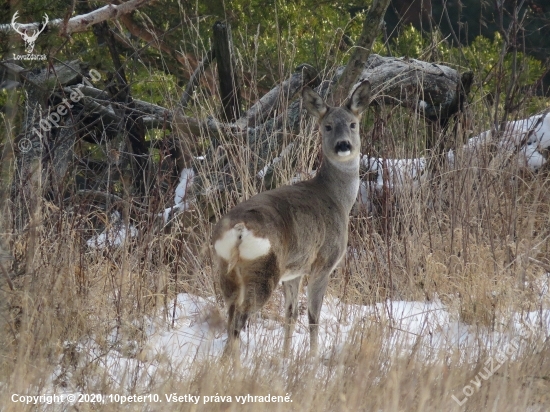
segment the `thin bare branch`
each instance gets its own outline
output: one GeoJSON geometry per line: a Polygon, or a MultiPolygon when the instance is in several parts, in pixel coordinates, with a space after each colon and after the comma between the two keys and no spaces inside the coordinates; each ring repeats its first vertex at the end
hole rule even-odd
{"type": "Polygon", "coordinates": [[[200,77],[213,60],[214,54],[212,50],[209,50],[203,59],[198,66],[191,76],[191,77],[181,98],[180,102],[180,106],[183,110],[186,108],[193,93],[193,91],[198,84],[200,79],[200,77]]]}

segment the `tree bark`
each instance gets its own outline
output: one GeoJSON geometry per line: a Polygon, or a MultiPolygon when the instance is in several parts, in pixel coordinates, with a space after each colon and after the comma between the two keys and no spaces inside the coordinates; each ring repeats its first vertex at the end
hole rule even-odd
{"type": "MultiPolygon", "coordinates": [[[[120,16],[131,12],[153,0],[130,0],[118,5],[110,4],[92,11],[88,13],[76,16],[68,20],[64,30],[63,35],[67,36],[71,34],[88,30],[91,26],[104,21],[114,19],[120,16]]],[[[38,31],[42,23],[34,22],[32,23],[20,24],[19,29],[22,31],[38,31]]],[[[63,27],[64,23],[64,19],[55,19],[48,22],[47,27],[52,28],[63,27]]],[[[0,32],[10,33],[12,30],[11,24],[0,24],[0,32]]]]}
{"type": "Polygon", "coordinates": [[[213,27],[213,47],[214,53],[217,63],[220,93],[223,109],[223,116],[225,121],[232,122],[240,117],[240,85],[234,51],[230,25],[228,23],[216,22],[213,27]]]}
{"type": "Polygon", "coordinates": [[[341,104],[347,97],[351,87],[359,81],[364,69],[367,59],[371,53],[374,42],[380,33],[384,16],[391,0],[374,0],[368,11],[364,21],[361,35],[356,45],[348,63],[338,81],[333,87],[330,97],[332,104],[336,106],[341,104]]]}
{"type": "Polygon", "coordinates": [[[140,196],[145,196],[147,192],[147,183],[145,178],[149,163],[149,154],[145,144],[145,135],[146,131],[143,122],[142,117],[134,111],[135,107],[130,91],[124,68],[118,52],[113,34],[105,21],[95,27],[94,31],[98,37],[103,36],[107,44],[115,69],[112,81],[111,92],[114,100],[124,104],[120,115],[123,120],[123,124],[125,134],[128,138],[133,154],[131,161],[133,173],[131,181],[132,185],[140,196]]]}
{"type": "Polygon", "coordinates": [[[288,79],[268,92],[245,113],[236,123],[238,127],[254,127],[264,123],[267,118],[274,112],[281,109],[292,97],[306,85],[315,87],[319,84],[317,71],[311,66],[307,64],[303,64],[296,68],[295,73],[288,79]]]}
{"type": "Polygon", "coordinates": [[[368,57],[360,77],[369,79],[374,93],[375,101],[393,105],[400,105],[413,110],[417,110],[428,119],[434,121],[444,121],[462,108],[465,97],[469,92],[473,77],[472,72],[466,72],[461,75],[455,70],[447,66],[413,59],[402,58],[384,57],[375,54],[368,57]]]}

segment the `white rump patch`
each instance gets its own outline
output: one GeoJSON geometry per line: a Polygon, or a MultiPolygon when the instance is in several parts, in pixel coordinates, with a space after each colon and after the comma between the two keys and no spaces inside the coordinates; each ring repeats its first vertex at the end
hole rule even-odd
{"type": "Polygon", "coordinates": [[[215,242],[214,247],[217,254],[226,261],[230,261],[234,248],[238,246],[239,257],[245,260],[253,260],[265,255],[271,250],[271,245],[269,239],[256,236],[242,224],[235,226],[224,233],[222,237],[215,242]]]}
{"type": "Polygon", "coordinates": [[[347,151],[341,151],[337,152],[338,155],[343,157],[346,156],[348,156],[352,153],[349,150],[347,151]]]}
{"type": "Polygon", "coordinates": [[[231,258],[231,252],[236,245],[238,240],[239,232],[234,228],[233,228],[226,231],[221,238],[216,241],[214,245],[214,248],[218,256],[229,262],[231,258]]]}
{"type": "Polygon", "coordinates": [[[246,260],[253,260],[262,256],[267,255],[271,248],[271,245],[269,239],[254,236],[252,232],[245,228],[242,231],[242,236],[241,243],[239,246],[239,253],[240,257],[246,260]]]}

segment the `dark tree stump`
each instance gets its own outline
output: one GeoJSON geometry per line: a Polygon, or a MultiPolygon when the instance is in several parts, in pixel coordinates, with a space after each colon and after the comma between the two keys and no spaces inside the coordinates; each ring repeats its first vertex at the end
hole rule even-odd
{"type": "Polygon", "coordinates": [[[234,57],[232,36],[229,24],[220,22],[216,22],[213,28],[213,47],[214,53],[217,63],[219,83],[224,117],[226,122],[232,122],[241,117],[240,110],[240,83],[236,68],[236,62],[234,57]]]}

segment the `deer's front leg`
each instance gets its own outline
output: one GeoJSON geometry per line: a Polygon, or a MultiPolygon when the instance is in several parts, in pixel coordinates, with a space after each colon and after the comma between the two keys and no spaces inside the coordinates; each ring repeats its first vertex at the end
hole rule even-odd
{"type": "Polygon", "coordinates": [[[298,294],[300,287],[302,276],[297,278],[283,282],[283,286],[285,298],[285,334],[283,352],[285,357],[289,355],[289,352],[292,341],[292,337],[295,325],[298,315],[298,294]]]}

